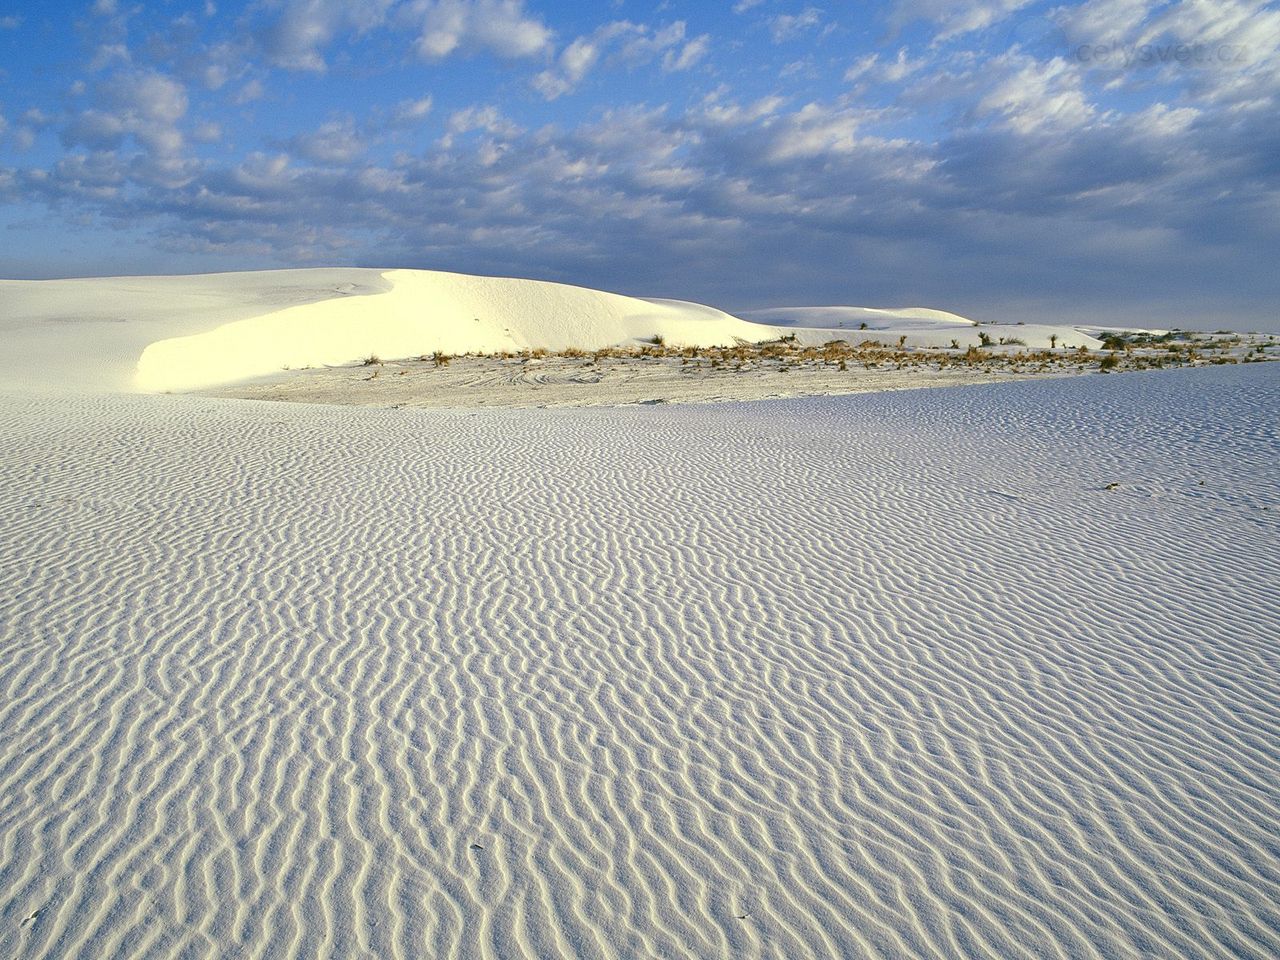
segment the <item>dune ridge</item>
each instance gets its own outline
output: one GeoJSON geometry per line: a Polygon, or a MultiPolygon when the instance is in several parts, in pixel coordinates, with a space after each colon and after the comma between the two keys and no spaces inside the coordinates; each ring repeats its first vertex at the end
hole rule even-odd
{"type": "Polygon", "coordinates": [[[0,520],[6,541],[0,573],[0,952],[7,956],[754,957],[1266,957],[1280,954],[1280,676],[1276,669],[1280,547],[1276,367],[1260,366],[733,406],[451,413],[235,403],[188,397],[0,396],[0,520]]]}
{"type": "MultiPolygon", "coordinates": [[[[291,370],[353,364],[372,356],[393,359],[433,354],[491,354],[532,349],[596,349],[659,339],[671,345],[705,347],[792,337],[809,344],[865,336],[821,320],[831,310],[874,316],[876,333],[917,346],[978,346],[981,337],[972,321],[928,309],[804,308],[816,325],[751,322],[705,305],[670,299],[644,299],[548,281],[475,276],[437,271],[316,268],[175,277],[132,277],[39,281],[0,281],[0,328],[9,349],[0,356],[0,388],[138,392],[187,391],[249,380],[291,370]]],[[[1099,347],[1100,341],[1072,327],[1015,326],[987,329],[1039,348],[1047,345],[1099,347]]]]}

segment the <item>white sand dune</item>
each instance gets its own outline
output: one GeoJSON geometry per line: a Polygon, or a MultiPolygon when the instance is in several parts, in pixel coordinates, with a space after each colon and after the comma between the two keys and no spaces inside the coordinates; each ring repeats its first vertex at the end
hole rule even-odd
{"type": "MultiPolygon", "coordinates": [[[[841,330],[824,321],[812,328],[750,322],[711,307],[676,300],[642,299],[544,281],[482,277],[422,270],[316,269],[191,276],[0,282],[0,329],[8,348],[0,358],[0,384],[60,390],[183,391],[236,382],[293,369],[351,364],[369,356],[391,359],[429,354],[492,353],[532,348],[590,350],[659,337],[671,345],[708,346],[769,340],[787,333],[806,343],[822,343],[835,338],[864,339],[867,333],[841,330]]],[[[909,346],[977,345],[980,337],[971,323],[951,314],[919,308],[908,311],[874,310],[876,335],[891,341],[905,334],[909,346]]],[[[1052,333],[1060,346],[1100,346],[1097,340],[1068,327],[986,327],[992,335],[1018,336],[1029,346],[1047,346],[1052,333]]],[[[856,311],[863,308],[813,308],[818,322],[830,311],[856,311]]]]}
{"type": "Polygon", "coordinates": [[[1280,474],[1280,366],[1263,365],[758,404],[557,411],[409,411],[235,402],[190,396],[0,395],[0,955],[18,957],[1274,957],[1280,955],[1280,474]]]}
{"type": "Polygon", "coordinates": [[[392,288],[380,271],[338,268],[265,271],[166,277],[128,277],[30,281],[0,280],[0,331],[6,347],[0,354],[0,387],[45,388],[94,392],[104,390],[134,391],[139,388],[137,364],[146,347],[156,341],[208,332],[227,324],[321,302],[384,292],[392,288]]]}
{"type": "Polygon", "coordinates": [[[833,339],[843,339],[856,342],[872,338],[890,345],[902,337],[906,346],[934,348],[984,346],[987,342],[999,346],[1004,340],[1014,345],[1040,349],[1053,347],[1098,349],[1102,343],[1089,331],[1070,326],[1037,324],[982,324],[950,312],[921,307],[881,308],[846,306],[820,306],[816,307],[781,307],[742,313],[745,319],[771,325],[794,335],[802,343],[817,344],[833,339]]]}
{"type": "Polygon", "coordinates": [[[950,312],[920,307],[894,308],[879,308],[848,306],[804,306],[800,307],[780,307],[744,312],[743,317],[760,323],[811,328],[857,328],[864,324],[872,330],[905,329],[912,326],[930,328],[942,325],[969,327],[978,325],[975,321],[950,312]]]}

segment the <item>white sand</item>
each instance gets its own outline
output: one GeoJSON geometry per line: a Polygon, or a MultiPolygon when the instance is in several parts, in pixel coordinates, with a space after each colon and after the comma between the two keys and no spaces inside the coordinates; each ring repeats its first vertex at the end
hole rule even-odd
{"type": "MultiPolygon", "coordinates": [[[[102,393],[9,383],[0,396],[0,957],[1272,957],[1280,955],[1280,433],[1280,365],[1257,365],[765,403],[554,410],[396,410],[102,393]]],[[[74,336],[48,362],[77,369],[74,336]]]]}
{"type": "MultiPolygon", "coordinates": [[[[642,299],[543,281],[482,277],[422,270],[316,269],[191,276],[0,282],[0,330],[7,348],[0,356],[0,383],[62,390],[178,391],[212,387],[292,370],[349,364],[370,356],[391,359],[434,353],[493,353],[533,348],[591,350],[660,337],[669,345],[708,346],[765,341],[787,333],[806,343],[822,343],[837,337],[862,340],[868,332],[751,323],[707,306],[674,300],[642,299]]],[[[903,335],[912,346],[977,345],[980,332],[967,321],[942,312],[913,310],[880,323],[874,334],[890,342],[903,335]]],[[[1099,341],[1071,327],[984,327],[990,336],[1017,336],[1033,347],[1047,345],[1052,334],[1060,346],[1099,346],[1099,341]]]]}

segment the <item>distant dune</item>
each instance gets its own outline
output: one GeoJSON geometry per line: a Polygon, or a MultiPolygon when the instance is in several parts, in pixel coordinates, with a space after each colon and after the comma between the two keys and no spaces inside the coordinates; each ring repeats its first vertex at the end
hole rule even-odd
{"type": "MultiPolygon", "coordinates": [[[[0,281],[0,328],[10,349],[0,361],[0,384],[79,386],[86,389],[181,391],[231,383],[291,369],[349,364],[371,355],[389,359],[433,353],[493,353],[534,348],[591,350],[659,337],[672,346],[709,346],[765,341],[787,334],[806,344],[876,335],[893,340],[905,335],[908,346],[977,345],[980,336],[974,321],[928,308],[797,307],[763,312],[753,322],[711,307],[672,299],[642,299],[546,281],[483,277],[433,271],[326,268],[171,277],[106,278],[46,281],[0,281]]],[[[1054,335],[1059,346],[1099,346],[1098,341],[1073,328],[1030,326],[991,328],[1031,346],[1047,346],[1054,335]]]]}

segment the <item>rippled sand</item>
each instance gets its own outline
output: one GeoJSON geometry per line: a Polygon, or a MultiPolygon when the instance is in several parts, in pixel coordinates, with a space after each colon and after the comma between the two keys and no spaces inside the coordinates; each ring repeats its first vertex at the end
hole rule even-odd
{"type": "Polygon", "coordinates": [[[1280,434],[1280,366],[1265,365],[763,403],[556,410],[418,411],[233,402],[189,397],[0,397],[0,956],[1265,957],[1280,955],[1280,434]]]}

